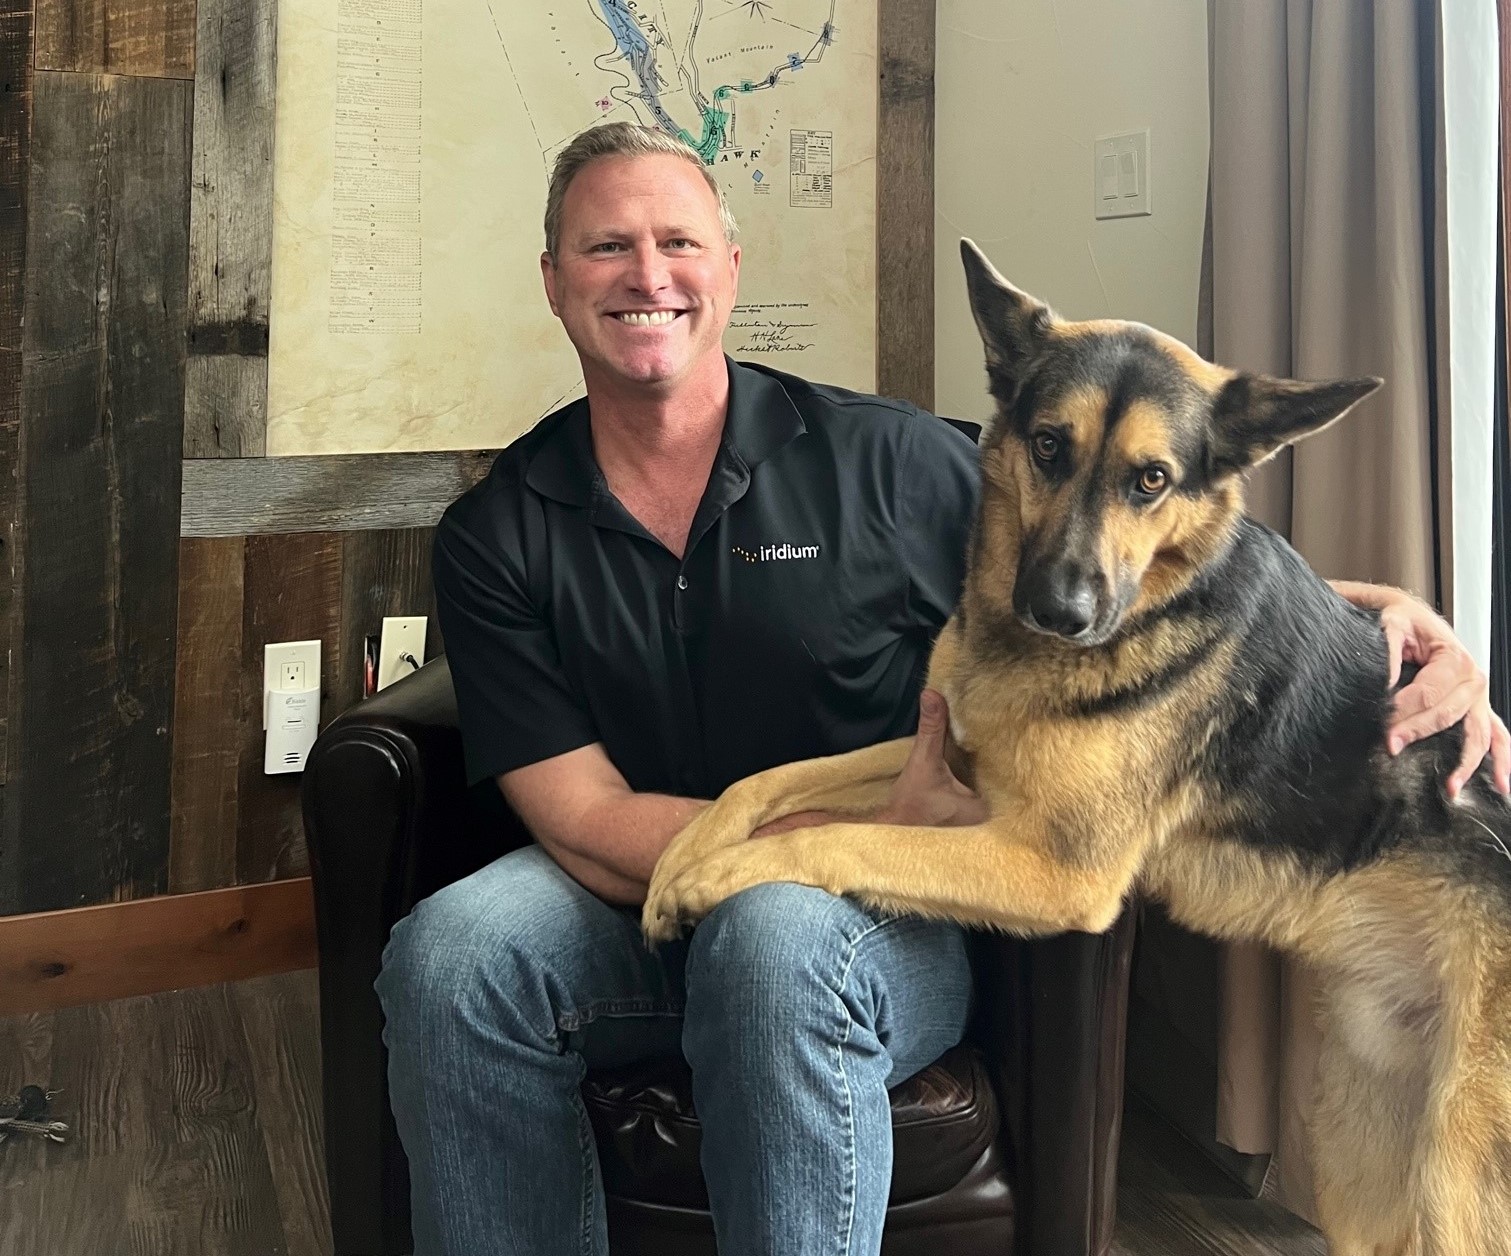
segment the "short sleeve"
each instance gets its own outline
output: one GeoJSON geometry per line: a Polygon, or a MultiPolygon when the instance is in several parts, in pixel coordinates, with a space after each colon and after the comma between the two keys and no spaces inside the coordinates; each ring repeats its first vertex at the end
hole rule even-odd
{"type": "Polygon", "coordinates": [[[510,553],[493,538],[483,538],[452,510],[440,521],[434,541],[433,568],[438,614],[455,691],[469,784],[600,741],[596,726],[562,668],[553,632],[530,597],[523,553],[510,553]]]}
{"type": "Polygon", "coordinates": [[[910,426],[910,439],[898,482],[901,501],[898,513],[901,544],[907,570],[909,616],[934,636],[956,608],[963,583],[969,542],[979,500],[981,472],[977,447],[967,436],[947,422],[922,411],[910,426]]]}

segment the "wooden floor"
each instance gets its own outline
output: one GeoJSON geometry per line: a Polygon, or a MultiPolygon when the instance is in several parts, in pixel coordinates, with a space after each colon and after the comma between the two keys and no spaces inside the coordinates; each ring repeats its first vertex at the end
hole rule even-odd
{"type": "MultiPolygon", "coordinates": [[[[0,1253],[9,1256],[326,1256],[331,1250],[320,1142],[318,1009],[315,973],[297,973],[22,1017],[0,1018],[0,1096],[30,1081],[59,1089],[52,1115],[71,1122],[76,1135],[63,1146],[20,1135],[0,1146],[0,1253]]],[[[1245,1200],[1160,1122],[1131,1106],[1122,1157],[1117,1256],[1323,1256],[1317,1232],[1268,1202],[1245,1200]]]]}

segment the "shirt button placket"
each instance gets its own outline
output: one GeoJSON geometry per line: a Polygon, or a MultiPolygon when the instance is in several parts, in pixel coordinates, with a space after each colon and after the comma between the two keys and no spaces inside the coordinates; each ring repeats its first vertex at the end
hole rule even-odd
{"type": "Polygon", "coordinates": [[[687,631],[686,616],[683,594],[689,587],[689,582],[685,574],[679,572],[675,579],[672,597],[672,621],[675,629],[679,634],[687,631]]]}

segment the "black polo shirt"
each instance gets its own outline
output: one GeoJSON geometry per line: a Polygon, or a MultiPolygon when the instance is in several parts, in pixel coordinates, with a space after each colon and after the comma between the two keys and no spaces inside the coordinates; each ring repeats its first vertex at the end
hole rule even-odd
{"type": "Polygon", "coordinates": [[[730,362],[729,408],[722,441],[681,560],[644,529],[612,494],[593,454],[586,400],[556,411],[501,453],[487,478],[449,507],[435,534],[434,570],[440,622],[456,691],[469,780],[480,780],[599,741],[632,789],[710,799],[742,776],[780,763],[853,749],[913,732],[930,646],[958,599],[980,472],[974,444],[953,426],[910,405],[813,384],[766,368],[730,362]]]}

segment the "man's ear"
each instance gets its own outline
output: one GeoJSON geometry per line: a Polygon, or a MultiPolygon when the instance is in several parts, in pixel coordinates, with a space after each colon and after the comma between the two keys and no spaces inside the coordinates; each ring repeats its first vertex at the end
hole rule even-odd
{"type": "Polygon", "coordinates": [[[543,251],[540,257],[540,263],[544,288],[552,313],[559,317],[560,313],[557,302],[555,289],[556,275],[554,260],[549,251],[543,251]]]}
{"type": "Polygon", "coordinates": [[[1355,403],[1377,390],[1384,381],[1377,377],[1315,382],[1299,381],[1238,372],[1223,387],[1213,402],[1211,450],[1214,470],[1219,473],[1238,471],[1263,461],[1284,446],[1321,430],[1341,418],[1355,403]]]}
{"type": "Polygon", "coordinates": [[[986,351],[987,368],[993,384],[992,392],[1007,405],[1027,366],[1037,355],[1054,316],[1049,307],[1015,287],[1000,275],[980,249],[970,239],[961,239],[961,248],[971,308],[986,351]]]}

